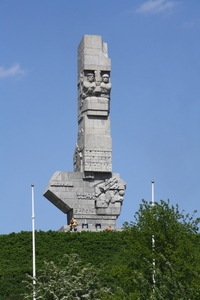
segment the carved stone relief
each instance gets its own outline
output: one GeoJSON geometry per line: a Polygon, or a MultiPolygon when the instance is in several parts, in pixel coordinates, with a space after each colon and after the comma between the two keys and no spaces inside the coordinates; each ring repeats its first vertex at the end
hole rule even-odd
{"type": "Polygon", "coordinates": [[[84,80],[82,83],[82,99],[84,99],[91,96],[95,96],[96,83],[93,81],[95,81],[94,74],[92,73],[87,73],[87,80],[84,80]]]}
{"type": "Polygon", "coordinates": [[[110,98],[111,84],[109,81],[109,76],[108,74],[104,74],[102,77],[102,81],[100,85],[101,91],[101,97],[105,97],[109,99],[110,98]]]}
{"type": "Polygon", "coordinates": [[[79,89],[79,94],[81,99],[83,100],[93,96],[98,97],[104,97],[110,99],[110,94],[111,88],[110,77],[108,73],[102,73],[101,75],[101,71],[95,70],[88,72],[84,75],[81,73],[79,77],[79,85],[78,83],[79,89]]]}
{"type": "Polygon", "coordinates": [[[78,141],[83,135],[84,137],[84,131],[83,127],[81,127],[78,132],[78,141]]]}
{"type": "Polygon", "coordinates": [[[105,182],[99,184],[95,187],[96,207],[97,208],[103,208],[103,207],[107,208],[111,202],[112,203],[118,202],[122,203],[124,198],[123,197],[125,193],[125,188],[126,188],[125,184],[122,180],[118,179],[115,177],[105,180],[105,182]]]}
{"type": "Polygon", "coordinates": [[[78,146],[77,142],[76,144],[76,148],[74,154],[73,160],[74,168],[74,172],[81,172],[82,168],[82,146],[78,146]]]}

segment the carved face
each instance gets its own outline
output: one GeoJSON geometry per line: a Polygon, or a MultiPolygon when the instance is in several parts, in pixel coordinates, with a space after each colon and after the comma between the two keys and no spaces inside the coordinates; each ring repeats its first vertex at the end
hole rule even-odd
{"type": "Polygon", "coordinates": [[[93,74],[89,74],[87,75],[87,79],[89,82],[93,82],[94,80],[94,75],[93,74]]]}
{"type": "Polygon", "coordinates": [[[103,75],[102,80],[104,83],[108,83],[109,81],[109,76],[107,75],[103,75]]]}

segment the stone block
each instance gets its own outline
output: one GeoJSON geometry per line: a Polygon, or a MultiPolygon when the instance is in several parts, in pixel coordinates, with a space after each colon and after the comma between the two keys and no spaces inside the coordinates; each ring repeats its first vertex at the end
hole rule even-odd
{"type": "Polygon", "coordinates": [[[86,134],[85,137],[85,148],[86,150],[90,150],[107,151],[111,151],[112,149],[112,139],[107,135],[99,135],[95,134],[95,136],[91,134],[86,134]]]}

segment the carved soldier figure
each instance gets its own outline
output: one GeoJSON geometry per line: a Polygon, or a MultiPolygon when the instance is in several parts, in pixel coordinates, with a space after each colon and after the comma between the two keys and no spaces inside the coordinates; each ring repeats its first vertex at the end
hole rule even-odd
{"type": "Polygon", "coordinates": [[[79,147],[77,143],[76,142],[76,147],[73,159],[74,166],[74,170],[75,172],[79,172],[81,171],[82,159],[82,147],[79,147]]]}
{"type": "Polygon", "coordinates": [[[101,89],[101,96],[108,98],[110,97],[111,85],[111,83],[109,81],[109,76],[108,74],[104,74],[102,77],[102,81],[100,85],[101,89]]]}
{"type": "Polygon", "coordinates": [[[96,85],[94,81],[94,74],[92,73],[88,73],[87,76],[87,81],[83,81],[83,85],[82,90],[83,91],[82,96],[83,99],[89,96],[95,95],[94,94],[94,90],[95,92],[96,85]]]}

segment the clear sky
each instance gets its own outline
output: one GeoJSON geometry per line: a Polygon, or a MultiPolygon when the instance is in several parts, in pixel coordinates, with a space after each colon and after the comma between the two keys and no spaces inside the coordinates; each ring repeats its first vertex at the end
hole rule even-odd
{"type": "Polygon", "coordinates": [[[111,0],[107,1],[81,0],[28,0],[0,0],[0,136],[1,140],[0,179],[1,184],[0,195],[0,234],[31,230],[31,184],[35,183],[35,225],[37,230],[57,230],[66,223],[66,216],[42,196],[50,177],[57,171],[73,171],[73,155],[77,138],[77,48],[83,34],[101,35],[104,42],[108,43],[108,54],[112,61],[111,80],[112,84],[111,101],[111,131],[113,142],[113,172],[120,173],[120,177],[128,184],[121,215],[116,223],[120,227],[124,221],[131,221],[142,199],[151,201],[151,179],[155,180],[155,201],[170,199],[170,204],[179,204],[180,209],[190,213],[197,209],[197,216],[200,216],[200,32],[200,0],[111,0]]]}

